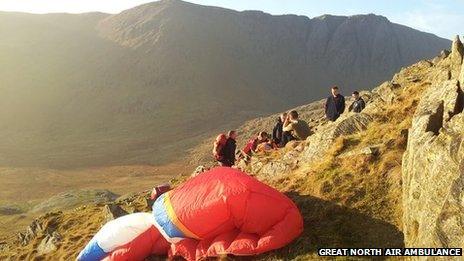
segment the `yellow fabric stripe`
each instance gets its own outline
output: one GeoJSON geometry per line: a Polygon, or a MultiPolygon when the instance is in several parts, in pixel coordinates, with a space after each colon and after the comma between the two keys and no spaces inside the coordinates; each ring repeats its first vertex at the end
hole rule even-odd
{"type": "Polygon", "coordinates": [[[172,223],[176,225],[179,230],[186,236],[190,238],[198,239],[200,238],[183,225],[177,217],[172,206],[170,199],[170,194],[171,193],[167,192],[164,199],[164,203],[166,208],[167,213],[172,223]]]}

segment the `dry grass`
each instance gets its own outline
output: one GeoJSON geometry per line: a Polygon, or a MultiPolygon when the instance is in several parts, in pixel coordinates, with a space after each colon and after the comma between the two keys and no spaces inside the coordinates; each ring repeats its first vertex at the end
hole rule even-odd
{"type": "MultiPolygon", "coordinates": [[[[319,259],[316,250],[320,247],[402,247],[404,243],[402,233],[401,170],[402,158],[407,142],[407,130],[411,127],[412,118],[422,93],[430,84],[424,81],[412,82],[405,81],[394,91],[395,101],[372,114],[373,120],[365,131],[336,139],[329,150],[319,161],[304,165],[276,180],[263,180],[287,193],[297,203],[305,219],[305,230],[301,238],[286,248],[263,257],[266,260],[294,259],[298,260],[319,259]],[[355,153],[350,156],[342,156],[343,153],[358,151],[375,144],[379,152],[371,154],[355,153]]],[[[277,160],[290,151],[286,149],[277,154],[269,155],[266,160],[277,160]]],[[[418,71],[410,70],[409,74],[427,73],[427,71],[418,71]]]]}
{"type": "MultiPolygon", "coordinates": [[[[93,204],[79,207],[71,210],[52,212],[47,213],[37,218],[37,222],[42,226],[44,231],[39,231],[37,237],[32,239],[27,245],[22,246],[17,242],[11,246],[12,248],[7,251],[0,251],[0,260],[72,260],[76,258],[79,251],[85,247],[85,246],[105,222],[104,204],[93,204]],[[57,250],[47,254],[39,255],[37,249],[49,230],[59,233],[62,239],[57,245],[57,250]]],[[[116,204],[128,212],[149,212],[152,208],[147,200],[148,196],[148,192],[140,192],[130,197],[130,200],[122,200],[116,204]]],[[[5,240],[14,241],[18,238],[11,236],[5,240]]]]}
{"type": "Polygon", "coordinates": [[[364,213],[395,225],[400,228],[402,215],[400,202],[401,196],[401,168],[402,156],[405,150],[407,141],[407,129],[410,127],[413,115],[421,94],[428,84],[414,84],[396,90],[396,99],[392,104],[386,105],[384,109],[372,115],[374,120],[364,132],[352,135],[338,138],[324,158],[319,162],[310,166],[311,179],[307,179],[306,188],[302,186],[302,191],[309,191],[323,198],[339,202],[345,206],[357,209],[364,213]],[[348,157],[337,157],[343,152],[359,150],[376,144],[379,148],[378,154],[361,154],[348,157]],[[319,190],[314,192],[314,184],[319,184],[319,190]]]}

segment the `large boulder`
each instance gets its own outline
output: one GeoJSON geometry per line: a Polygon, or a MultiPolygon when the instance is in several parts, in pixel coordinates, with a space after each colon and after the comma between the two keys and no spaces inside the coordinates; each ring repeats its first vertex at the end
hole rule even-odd
{"type": "MultiPolygon", "coordinates": [[[[407,149],[403,157],[403,217],[405,244],[409,247],[464,247],[464,115],[463,111],[464,95],[462,90],[463,82],[458,82],[458,75],[453,73],[450,80],[435,82],[424,94],[415,113],[409,135],[407,149]]],[[[452,52],[450,56],[462,61],[462,46],[460,42],[453,44],[452,52]]],[[[457,71],[463,71],[460,67],[457,71]]]]}
{"type": "Polygon", "coordinates": [[[304,149],[303,154],[303,159],[307,162],[311,162],[319,158],[326,153],[328,149],[332,146],[335,139],[339,137],[352,134],[357,133],[363,130],[367,129],[368,124],[372,121],[372,117],[368,114],[364,113],[348,113],[341,116],[337,121],[328,123],[312,136],[308,137],[307,142],[308,140],[309,145],[304,149]]]}
{"type": "Polygon", "coordinates": [[[397,88],[392,82],[388,81],[386,82],[385,82],[378,87],[373,90],[372,93],[374,98],[378,98],[382,101],[387,103],[391,103],[394,101],[395,97],[394,89],[397,88]]]}

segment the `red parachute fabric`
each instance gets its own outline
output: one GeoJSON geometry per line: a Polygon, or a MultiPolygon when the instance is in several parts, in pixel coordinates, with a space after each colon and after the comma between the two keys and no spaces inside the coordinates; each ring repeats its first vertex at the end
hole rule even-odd
{"type": "Polygon", "coordinates": [[[146,231],[130,242],[125,245],[119,247],[108,255],[103,261],[126,261],[143,260],[151,255],[164,255],[168,252],[170,245],[153,225],[146,231]]]}
{"type": "MultiPolygon", "coordinates": [[[[106,225],[113,225],[114,230],[108,229],[99,232],[84,250],[79,260],[97,260],[96,256],[103,255],[105,251],[109,250],[104,260],[110,261],[135,260],[142,260],[151,255],[167,255],[171,257],[182,257],[188,260],[197,260],[225,255],[256,255],[283,247],[300,235],[303,229],[303,221],[299,211],[293,202],[283,194],[241,171],[225,167],[218,167],[194,177],[175,189],[161,195],[155,202],[153,206],[153,225],[148,226],[146,230],[123,245],[117,246],[118,241],[125,241],[118,237],[122,237],[133,229],[138,229],[137,224],[127,223],[122,224],[115,222],[125,217],[115,220],[106,225]]],[[[141,219],[145,218],[141,213],[137,213],[141,219]]]]}
{"type": "Polygon", "coordinates": [[[283,247],[300,235],[303,229],[303,220],[298,209],[292,201],[283,194],[241,171],[225,167],[218,167],[193,178],[177,188],[167,193],[176,224],[188,232],[185,239],[171,245],[169,256],[181,256],[188,260],[195,260],[229,254],[234,255],[255,255],[283,247]]]}

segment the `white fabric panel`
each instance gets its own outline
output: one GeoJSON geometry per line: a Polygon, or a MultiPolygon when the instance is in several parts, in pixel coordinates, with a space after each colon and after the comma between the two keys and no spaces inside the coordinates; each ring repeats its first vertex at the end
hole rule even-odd
{"type": "Polygon", "coordinates": [[[154,225],[154,216],[150,213],[134,213],[116,219],[111,221],[104,225],[101,229],[95,236],[96,242],[97,240],[99,246],[107,253],[111,252],[115,249],[130,242],[138,236],[147,230],[154,225]]]}
{"type": "Polygon", "coordinates": [[[170,236],[166,234],[163,227],[157,223],[155,219],[154,221],[154,225],[161,234],[169,243],[174,244],[179,242],[185,239],[185,238],[174,237],[170,237],[170,236]]]}

